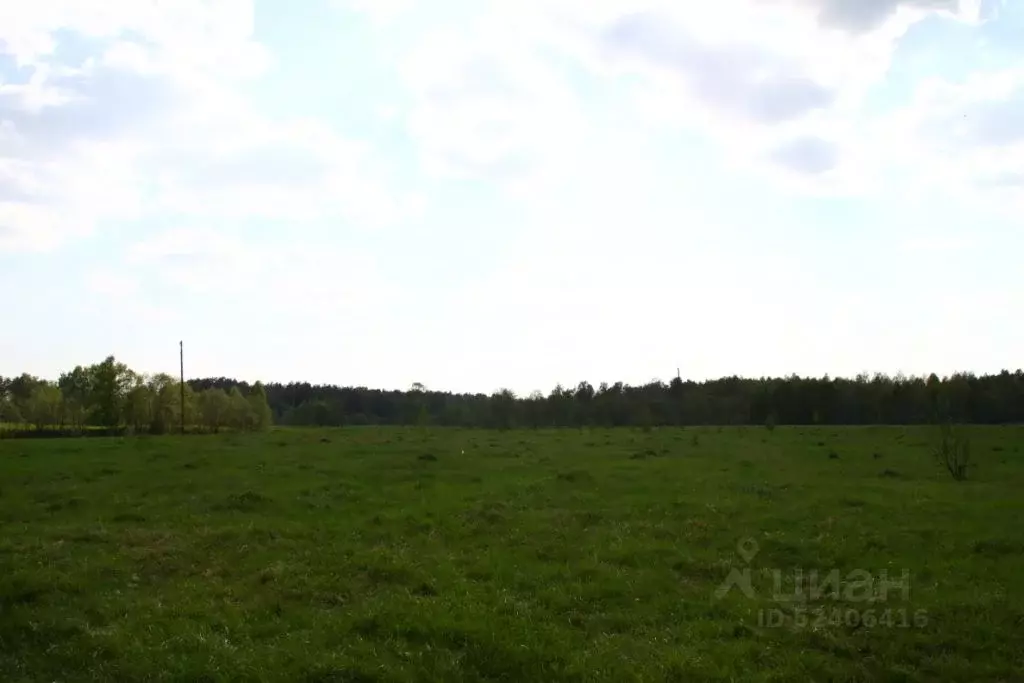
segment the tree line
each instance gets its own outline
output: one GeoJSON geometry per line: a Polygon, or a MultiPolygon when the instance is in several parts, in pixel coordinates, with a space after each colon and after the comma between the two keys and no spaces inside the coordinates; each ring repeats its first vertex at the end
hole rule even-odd
{"type": "Polygon", "coordinates": [[[272,423],[272,413],[263,384],[257,383],[251,386],[239,384],[226,388],[213,387],[199,390],[166,374],[144,375],[134,371],[110,356],[102,362],[89,366],[78,366],[51,382],[28,374],[12,378],[0,377],[0,424],[16,430],[30,428],[36,432],[85,432],[98,428],[110,431],[161,434],[173,431],[183,424],[192,431],[203,430],[216,433],[224,428],[252,431],[267,429],[272,423]]]}
{"type": "MultiPolygon", "coordinates": [[[[297,383],[250,383],[222,377],[188,380],[185,385],[185,421],[189,428],[215,432],[222,429],[261,430],[273,423],[296,426],[393,425],[429,425],[495,428],[535,427],[800,424],[805,425],[923,424],[941,421],[987,424],[1024,423],[1024,371],[985,375],[958,373],[945,377],[912,377],[862,374],[854,378],[725,378],[698,383],[675,378],[667,383],[655,380],[643,385],[580,383],[573,388],[558,385],[550,392],[518,396],[507,388],[488,394],[463,394],[430,390],[417,383],[405,391],[297,383]]],[[[141,375],[110,356],[99,364],[71,369],[52,382],[25,374],[14,378],[0,378],[0,424],[81,430],[91,427],[121,428],[138,432],[163,433],[174,430],[181,421],[181,384],[168,374],[141,375]]]]}
{"type": "MultiPolygon", "coordinates": [[[[275,423],[299,426],[333,426],[378,424],[401,425],[423,424],[487,428],[588,426],[727,425],[796,424],[806,425],[927,424],[942,420],[966,423],[999,424],[1024,422],[1024,373],[1019,371],[980,376],[961,372],[944,378],[873,375],[860,375],[852,379],[799,377],[750,379],[731,377],[703,382],[686,381],[676,377],[667,383],[657,380],[638,386],[603,383],[596,388],[586,381],[573,387],[557,386],[549,393],[518,396],[506,388],[490,394],[461,394],[429,390],[417,383],[405,392],[303,383],[267,384],[265,388],[275,423]]],[[[248,384],[225,377],[190,381],[194,390],[248,388],[248,384]]]]}

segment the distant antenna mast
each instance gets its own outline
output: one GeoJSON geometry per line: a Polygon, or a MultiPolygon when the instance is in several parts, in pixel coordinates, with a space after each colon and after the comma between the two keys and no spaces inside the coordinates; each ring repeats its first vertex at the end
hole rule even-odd
{"type": "Polygon", "coordinates": [[[180,376],[181,380],[180,387],[180,398],[181,402],[180,411],[180,423],[181,433],[185,435],[185,387],[183,359],[183,341],[179,341],[180,371],[180,376]]]}

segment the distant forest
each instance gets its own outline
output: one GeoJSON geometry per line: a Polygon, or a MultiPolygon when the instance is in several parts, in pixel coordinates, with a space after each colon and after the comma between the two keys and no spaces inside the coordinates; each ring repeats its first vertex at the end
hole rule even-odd
{"type": "MultiPolygon", "coordinates": [[[[1019,370],[981,376],[961,372],[948,377],[860,376],[852,379],[799,377],[750,379],[732,377],[698,383],[675,378],[669,382],[655,381],[639,386],[580,383],[574,387],[558,386],[547,395],[517,396],[507,388],[490,394],[460,394],[431,390],[415,383],[406,391],[291,383],[252,384],[228,378],[191,379],[185,383],[185,421],[190,428],[218,432],[221,428],[259,430],[272,423],[296,426],[393,425],[430,425],[496,428],[541,427],[699,425],[805,425],[922,424],[940,421],[986,424],[1024,423],[1024,373],[1019,370]]],[[[180,422],[181,384],[166,374],[143,376],[110,357],[101,363],[68,371],[54,382],[27,375],[0,379],[0,424],[38,428],[121,428],[158,433],[173,430],[180,422]]]]}

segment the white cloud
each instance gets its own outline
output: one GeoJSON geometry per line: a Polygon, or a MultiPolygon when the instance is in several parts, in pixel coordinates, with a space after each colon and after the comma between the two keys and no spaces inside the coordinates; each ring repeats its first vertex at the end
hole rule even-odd
{"type": "Polygon", "coordinates": [[[89,312],[103,316],[115,315],[148,323],[166,322],[177,318],[176,312],[172,309],[155,305],[142,293],[139,279],[132,274],[109,268],[95,268],[86,273],[84,280],[84,295],[82,302],[89,312]]]}
{"type": "Polygon", "coordinates": [[[333,243],[306,235],[301,240],[271,235],[258,240],[243,233],[194,227],[182,227],[159,232],[126,247],[123,261],[126,267],[110,276],[125,278],[155,288],[168,287],[177,292],[201,295],[209,307],[229,306],[237,312],[240,308],[262,319],[265,310],[273,310],[280,323],[285,317],[336,316],[343,311],[364,310],[398,300],[397,290],[381,276],[375,258],[361,249],[339,247],[333,243]]]}
{"type": "Polygon", "coordinates": [[[980,0],[804,0],[805,4],[817,11],[818,21],[823,25],[853,32],[863,32],[872,30],[890,21],[894,17],[920,15],[931,11],[942,12],[976,21],[979,15],[981,4],[980,0]]]}
{"type": "Polygon", "coordinates": [[[562,75],[527,43],[508,33],[501,34],[486,21],[467,32],[463,29],[440,30],[427,36],[403,58],[401,72],[415,100],[407,118],[409,130],[419,143],[424,170],[435,176],[463,178],[485,177],[520,190],[563,177],[575,156],[586,143],[589,130],[588,115],[562,75]]]}
{"type": "Polygon", "coordinates": [[[971,4],[947,1],[861,3],[857,8],[844,2],[725,0],[695,9],[688,6],[657,3],[631,3],[632,12],[625,11],[591,29],[590,53],[587,60],[598,74],[640,77],[641,115],[662,130],[683,125],[708,132],[734,166],[752,169],[771,161],[788,169],[836,170],[821,179],[835,190],[863,189],[877,173],[877,150],[871,150],[873,126],[863,110],[868,89],[885,79],[898,39],[929,10],[959,10],[958,17],[972,21],[978,12],[971,4]],[[868,3],[875,7],[875,13],[859,14],[868,3]]]}
{"type": "Polygon", "coordinates": [[[259,295],[262,289],[257,286],[267,274],[267,254],[249,246],[239,238],[225,236],[221,231],[209,230],[179,229],[156,235],[153,239],[136,244],[128,250],[128,263],[134,264],[139,275],[152,285],[170,287],[179,292],[193,293],[216,298],[227,304],[232,298],[259,295]]]}
{"type": "MultiPolygon", "coordinates": [[[[711,344],[691,351],[698,358],[747,358],[750,329],[784,330],[763,345],[792,350],[791,363],[818,352],[822,369],[828,370],[825,355],[878,322],[871,317],[892,297],[882,286],[869,295],[856,325],[843,322],[844,310],[825,291],[816,310],[839,309],[833,330],[816,329],[819,319],[779,323],[789,315],[749,300],[754,295],[776,302],[806,301],[830,273],[775,252],[750,255],[751,265],[735,263],[735,243],[719,248],[698,244],[697,235],[730,229],[700,212],[708,203],[686,173],[701,164],[721,184],[718,163],[725,163],[737,185],[766,178],[780,197],[781,216],[766,216],[764,222],[785,230],[828,231],[802,222],[804,208],[825,215],[830,205],[785,202],[794,195],[837,195],[867,199],[852,205],[855,214],[883,217],[888,224],[857,226],[894,260],[951,258],[968,247],[988,246],[988,239],[971,239],[948,208],[992,201],[997,191],[1008,196],[1024,173],[1013,147],[1021,130],[1009,104],[1017,84],[999,78],[966,94],[960,86],[927,86],[906,111],[885,111],[900,104],[883,90],[902,40],[913,27],[927,35],[926,19],[979,24],[980,2],[956,0],[722,0],[698,4],[652,0],[525,0],[515,3],[481,5],[471,22],[427,29],[400,58],[414,101],[408,121],[429,169],[532,190],[552,185],[525,181],[541,171],[561,179],[556,192],[521,191],[527,234],[502,265],[460,302],[458,310],[494,309],[501,314],[482,314],[469,345],[502,336],[501,329],[547,322],[535,349],[537,357],[606,316],[609,326],[636,327],[658,318],[661,299],[636,292],[678,292],[715,282],[715,296],[686,304],[692,315],[712,319],[732,305],[743,314],[725,321],[711,344]],[[764,283],[754,291],[721,292],[720,272],[743,272],[742,281],[764,283]],[[593,284],[592,272],[629,272],[629,282],[609,289],[593,284]],[[653,149],[661,142],[686,138],[670,148],[680,156],[668,160],[653,149]],[[978,123],[960,132],[950,112],[978,123]],[[672,247],[692,258],[684,264],[671,264],[672,247]],[[923,214],[936,217],[943,226],[915,223],[923,214]],[[779,282],[780,271],[806,278],[796,282],[779,282]],[[818,339],[819,350],[799,346],[799,339],[818,339]],[[737,339],[731,357],[720,340],[737,339]],[[657,244],[644,244],[646,230],[658,236],[657,244]],[[761,327],[748,321],[770,310],[761,327]],[[664,198],[675,181],[675,201],[664,198]],[[647,266],[630,259],[644,252],[647,266]]],[[[860,350],[855,343],[842,363],[852,365],[860,350]]],[[[901,281],[893,286],[914,293],[916,285],[901,281]]],[[[765,370],[755,359],[751,372],[765,370]]],[[[559,359],[567,367],[580,359],[559,359]]]]}
{"type": "Polygon", "coordinates": [[[793,191],[853,194],[885,190],[903,163],[886,145],[897,134],[865,109],[866,96],[888,73],[898,41],[916,23],[933,14],[972,24],[981,22],[981,3],[976,0],[722,0],[712,3],[679,3],[666,0],[528,0],[483,8],[469,24],[430,29],[403,57],[403,72],[416,100],[408,119],[410,132],[420,142],[427,170],[521,185],[524,177],[543,168],[550,177],[571,175],[581,167],[570,162],[588,147],[601,144],[609,129],[594,122],[604,115],[601,98],[588,94],[616,92],[613,106],[625,125],[644,128],[653,135],[682,129],[701,130],[717,143],[723,159],[738,169],[763,174],[793,191]],[[582,72],[596,79],[584,92],[582,72]]]}
{"type": "Polygon", "coordinates": [[[932,80],[921,83],[914,94],[910,104],[882,118],[878,126],[885,136],[886,161],[904,172],[904,184],[918,194],[954,198],[975,209],[1018,217],[1024,206],[1024,69],[1008,69],[989,72],[977,72],[960,82],[932,80]]]}
{"type": "Polygon", "coordinates": [[[5,53],[23,67],[6,75],[0,65],[0,249],[47,249],[113,222],[177,214],[190,219],[328,220],[341,218],[369,226],[387,224],[414,214],[418,207],[411,198],[394,197],[388,188],[387,173],[365,147],[342,138],[326,125],[313,121],[275,121],[258,114],[236,88],[243,80],[257,77],[273,64],[265,49],[252,40],[252,4],[247,0],[189,0],[175,3],[42,0],[15,10],[6,5],[0,12],[0,61],[5,53]]]}
{"type": "Polygon", "coordinates": [[[132,294],[137,286],[136,281],[131,277],[108,270],[93,270],[86,274],[85,285],[89,291],[98,294],[118,298],[123,298],[132,294]]]}
{"type": "Polygon", "coordinates": [[[823,138],[814,136],[801,136],[788,141],[778,146],[771,154],[772,160],[779,165],[798,173],[817,175],[829,172],[839,164],[839,150],[835,144],[823,138]]]}
{"type": "Polygon", "coordinates": [[[140,36],[153,47],[167,67],[181,73],[194,69],[214,69],[222,74],[238,69],[241,56],[261,67],[265,65],[266,55],[251,39],[253,20],[252,3],[248,0],[178,0],[174,2],[126,0],[38,0],[32,3],[16,5],[6,4],[0,10],[0,38],[7,46],[6,50],[22,64],[36,63],[54,54],[59,46],[54,34],[61,30],[73,32],[82,39],[104,41],[128,35],[140,36]]]}
{"type": "Polygon", "coordinates": [[[78,141],[68,144],[62,151],[62,158],[0,157],[0,250],[43,250],[58,246],[65,238],[87,236],[98,223],[105,220],[130,220],[142,215],[142,198],[134,173],[134,160],[138,150],[130,144],[78,141]]]}
{"type": "Polygon", "coordinates": [[[333,4],[339,7],[368,15],[374,22],[381,24],[388,24],[415,7],[417,0],[336,0],[333,4]]]}
{"type": "Polygon", "coordinates": [[[205,256],[221,256],[228,255],[239,248],[240,242],[216,231],[190,228],[178,228],[159,233],[147,239],[132,245],[126,250],[127,259],[129,263],[144,265],[167,260],[199,258],[205,256]]]}

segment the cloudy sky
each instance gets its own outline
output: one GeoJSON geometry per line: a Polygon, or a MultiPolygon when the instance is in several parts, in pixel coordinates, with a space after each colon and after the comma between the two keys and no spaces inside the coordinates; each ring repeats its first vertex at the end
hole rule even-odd
{"type": "Polygon", "coordinates": [[[0,375],[29,372],[47,377],[112,353],[142,372],[175,371],[178,339],[186,343],[187,374],[407,388],[413,382],[453,390],[548,390],[557,383],[668,380],[679,366],[686,377],[990,371],[1021,366],[1024,341],[1024,3],[993,0],[521,0],[502,2],[430,0],[37,0],[0,6],[0,375]]]}

